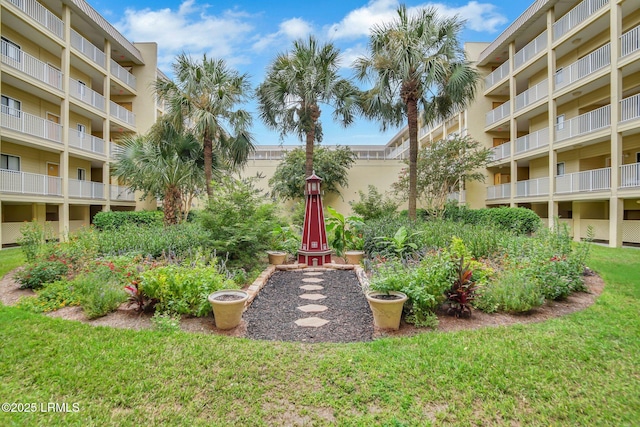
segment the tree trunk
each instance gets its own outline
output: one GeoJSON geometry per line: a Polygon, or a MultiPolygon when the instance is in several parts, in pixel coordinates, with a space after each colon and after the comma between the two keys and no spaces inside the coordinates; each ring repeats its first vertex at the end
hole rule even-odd
{"type": "Polygon", "coordinates": [[[176,186],[172,185],[165,189],[165,195],[163,204],[164,216],[164,223],[166,226],[173,225],[178,223],[178,219],[180,215],[181,201],[181,192],[176,186]]]}
{"type": "Polygon", "coordinates": [[[205,176],[206,186],[206,190],[209,200],[212,196],[212,188],[211,184],[212,180],[212,139],[206,134],[203,139],[204,165],[205,176]]]}
{"type": "Polygon", "coordinates": [[[412,98],[407,100],[407,111],[409,134],[409,190],[408,215],[410,220],[416,220],[417,185],[417,167],[418,145],[418,115],[417,100],[412,98]]]}
{"type": "Polygon", "coordinates": [[[314,149],[315,129],[315,123],[306,135],[306,149],[305,172],[305,178],[311,176],[313,172],[313,153],[314,149]]]}

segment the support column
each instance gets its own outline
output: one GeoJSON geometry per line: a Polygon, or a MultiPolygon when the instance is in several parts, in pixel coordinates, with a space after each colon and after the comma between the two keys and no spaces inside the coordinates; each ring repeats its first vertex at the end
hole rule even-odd
{"type": "Polygon", "coordinates": [[[612,197],[609,204],[609,247],[622,247],[622,230],[624,210],[624,199],[616,197],[612,197]]]}
{"type": "Polygon", "coordinates": [[[622,136],[618,131],[618,121],[620,117],[620,102],[622,98],[623,82],[622,72],[618,67],[618,54],[620,51],[620,38],[622,26],[622,17],[621,4],[612,4],[610,13],[611,67],[610,89],[611,109],[611,141],[610,145],[611,161],[611,171],[610,176],[611,190],[611,194],[609,202],[609,247],[620,247],[622,244],[622,229],[624,209],[624,201],[618,197],[618,188],[620,181],[619,175],[621,163],[623,163],[622,136]]]}
{"type": "Polygon", "coordinates": [[[69,81],[71,73],[70,40],[71,42],[71,11],[69,7],[63,4],[62,17],[64,24],[64,38],[65,44],[62,49],[61,60],[61,70],[63,74],[62,87],[64,94],[61,106],[61,115],[63,151],[60,154],[60,172],[62,184],[62,194],[63,198],[62,203],[59,208],[59,225],[58,229],[60,241],[65,241],[69,227],[69,147],[68,143],[69,139],[70,118],[69,111],[69,100],[70,96],[69,89],[69,81]]]}
{"type": "MultiPolygon", "coordinates": [[[[555,124],[557,113],[557,104],[553,97],[555,87],[556,57],[556,53],[551,47],[553,44],[553,25],[555,21],[555,15],[553,7],[547,14],[547,45],[549,50],[547,56],[548,93],[549,93],[548,102],[548,121],[549,125],[548,134],[549,141],[548,162],[548,176],[549,180],[548,193],[548,202],[551,207],[554,203],[555,183],[557,157],[557,153],[554,149],[555,133],[555,124]]],[[[549,216],[549,226],[553,228],[554,217],[549,216]]]]}
{"type": "Polygon", "coordinates": [[[572,205],[572,213],[573,219],[572,223],[573,223],[572,227],[573,239],[575,241],[580,241],[581,239],[580,235],[581,225],[581,203],[573,200],[572,205]]]}
{"type": "Polygon", "coordinates": [[[514,160],[517,135],[517,122],[514,118],[514,114],[516,93],[516,83],[514,75],[515,63],[515,55],[516,51],[514,42],[510,42],[509,47],[509,95],[510,111],[510,138],[511,142],[510,159],[510,206],[515,208],[516,204],[515,202],[517,179],[517,164],[514,160]]]}
{"type": "Polygon", "coordinates": [[[557,201],[549,201],[548,204],[548,210],[549,228],[553,229],[555,225],[555,223],[558,218],[558,214],[559,210],[557,201]]]}

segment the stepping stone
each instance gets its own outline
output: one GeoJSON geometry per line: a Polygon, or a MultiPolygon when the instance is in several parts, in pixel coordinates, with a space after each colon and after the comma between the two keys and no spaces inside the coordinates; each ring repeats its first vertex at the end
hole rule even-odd
{"type": "Polygon", "coordinates": [[[324,289],[324,287],[319,285],[302,285],[304,286],[300,286],[299,288],[304,290],[307,291],[315,291],[324,289]]]}
{"type": "Polygon", "coordinates": [[[317,313],[326,311],[329,308],[323,305],[311,304],[307,304],[309,305],[300,306],[296,308],[300,310],[307,313],[317,313]]]}
{"type": "Polygon", "coordinates": [[[322,272],[306,272],[302,274],[308,276],[314,276],[321,275],[324,273],[322,272]]]}
{"type": "Polygon", "coordinates": [[[303,294],[299,296],[300,298],[310,300],[320,300],[325,298],[327,297],[321,294],[303,294]]]}
{"type": "Polygon", "coordinates": [[[295,323],[299,326],[304,327],[320,327],[330,322],[327,320],[316,317],[309,317],[311,318],[306,318],[297,320],[293,323],[295,323]]]}
{"type": "Polygon", "coordinates": [[[319,283],[324,281],[324,279],[317,278],[313,277],[309,278],[306,278],[302,279],[302,282],[309,283],[319,283]]]}

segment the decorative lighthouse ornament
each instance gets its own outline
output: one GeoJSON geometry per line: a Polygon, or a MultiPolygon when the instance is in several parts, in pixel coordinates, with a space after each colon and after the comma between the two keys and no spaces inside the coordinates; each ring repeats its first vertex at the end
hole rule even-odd
{"type": "Polygon", "coordinates": [[[305,214],[301,247],[298,252],[298,263],[303,263],[309,266],[321,266],[327,263],[331,263],[331,251],[328,247],[321,195],[320,183],[323,180],[314,173],[306,179],[306,186],[305,190],[306,200],[305,214]]]}

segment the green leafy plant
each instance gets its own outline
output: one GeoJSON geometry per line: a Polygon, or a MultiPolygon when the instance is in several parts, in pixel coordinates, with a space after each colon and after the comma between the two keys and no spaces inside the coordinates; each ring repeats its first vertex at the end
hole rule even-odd
{"type": "Polygon", "coordinates": [[[360,190],[359,191],[359,201],[350,203],[353,210],[357,215],[361,216],[364,221],[392,216],[395,214],[398,207],[398,203],[392,199],[381,194],[375,186],[369,184],[367,194],[360,190]]]}
{"type": "Polygon", "coordinates": [[[540,288],[536,282],[530,279],[526,270],[517,269],[507,269],[497,273],[496,277],[490,283],[479,286],[476,292],[476,297],[473,303],[474,307],[488,313],[499,311],[518,313],[526,312],[542,305],[545,300],[540,288]]]}
{"type": "Polygon", "coordinates": [[[406,226],[401,226],[392,237],[385,236],[381,236],[378,238],[382,248],[387,250],[387,253],[392,254],[401,259],[404,259],[410,257],[416,253],[418,249],[418,245],[411,240],[423,233],[420,231],[410,233],[406,226]]]}
{"type": "Polygon", "coordinates": [[[472,279],[473,273],[469,263],[464,264],[464,256],[461,256],[457,265],[456,272],[456,277],[450,289],[445,292],[447,299],[447,313],[459,317],[471,317],[471,305],[475,297],[476,284],[472,279]]]}
{"type": "Polygon", "coordinates": [[[105,211],[105,212],[97,212],[93,219],[93,223],[98,230],[114,230],[128,224],[141,225],[153,225],[157,226],[162,225],[163,215],[161,211],[105,211]]]}
{"type": "Polygon", "coordinates": [[[271,232],[272,242],[272,249],[286,252],[291,255],[296,254],[300,246],[301,238],[300,234],[294,225],[284,226],[280,224],[276,224],[271,232]]]}
{"type": "Polygon", "coordinates": [[[39,289],[45,284],[59,280],[67,275],[69,268],[65,262],[58,260],[40,260],[27,265],[23,270],[17,272],[14,277],[17,282],[21,284],[21,289],[39,289]]]}
{"type": "Polygon", "coordinates": [[[17,241],[21,248],[28,262],[33,263],[44,248],[46,242],[52,238],[52,233],[47,224],[43,228],[42,224],[35,220],[30,222],[26,222],[21,226],[20,231],[22,235],[17,241]]]}
{"type": "Polygon", "coordinates": [[[65,280],[59,280],[45,285],[44,287],[37,291],[37,295],[33,297],[23,297],[17,302],[17,307],[29,311],[38,313],[54,311],[67,306],[76,306],[80,304],[77,293],[73,284],[65,280]]]}
{"type": "Polygon", "coordinates": [[[92,267],[90,271],[79,275],[74,279],[72,283],[76,287],[80,303],[85,313],[89,319],[97,318],[115,310],[122,304],[127,301],[127,294],[124,289],[125,277],[126,275],[122,268],[117,267],[113,261],[95,263],[92,267]]]}
{"type": "Polygon", "coordinates": [[[151,321],[154,326],[154,329],[160,332],[164,332],[171,333],[175,332],[180,331],[180,317],[176,315],[172,315],[167,313],[157,312],[152,316],[151,321]]]}
{"type": "Polygon", "coordinates": [[[361,236],[364,223],[359,217],[353,216],[346,217],[328,205],[327,210],[330,216],[326,218],[326,227],[327,231],[333,234],[331,245],[339,256],[343,256],[346,250],[362,250],[364,242],[361,236]]]}

